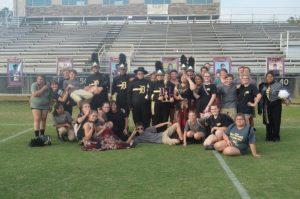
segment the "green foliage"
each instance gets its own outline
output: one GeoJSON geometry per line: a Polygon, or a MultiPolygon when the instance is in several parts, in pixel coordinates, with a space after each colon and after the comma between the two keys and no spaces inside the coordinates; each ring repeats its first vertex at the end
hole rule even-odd
{"type": "Polygon", "coordinates": [[[10,11],[9,8],[6,7],[0,10],[0,17],[6,17],[10,11]]]}
{"type": "MultiPolygon", "coordinates": [[[[31,148],[27,145],[33,134],[31,113],[27,103],[5,102],[0,102],[0,140],[25,130],[29,131],[12,139],[0,143],[0,198],[95,198],[131,198],[235,198],[240,198],[239,194],[221,167],[211,151],[206,151],[199,145],[190,145],[185,148],[181,146],[171,146],[155,144],[141,144],[133,149],[99,152],[88,152],[82,151],[77,143],[61,142],[56,139],[56,133],[49,119],[46,132],[52,137],[53,145],[40,148],[31,148]]],[[[300,117],[300,106],[284,107],[281,135],[283,140],[279,143],[268,143],[264,141],[265,132],[259,116],[256,121],[257,128],[257,150],[263,157],[256,159],[249,155],[238,157],[223,157],[226,162],[249,193],[251,198],[299,198],[300,177],[299,168],[300,163],[299,154],[300,135],[298,122],[300,117]]]]}
{"type": "Polygon", "coordinates": [[[300,18],[298,17],[289,17],[287,21],[288,23],[293,24],[300,24],[300,18]]]}

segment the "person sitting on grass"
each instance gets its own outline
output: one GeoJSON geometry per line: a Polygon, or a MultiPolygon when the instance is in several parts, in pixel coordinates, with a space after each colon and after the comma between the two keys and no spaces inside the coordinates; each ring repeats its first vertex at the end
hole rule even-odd
{"type": "Polygon", "coordinates": [[[56,105],[55,103],[54,109],[52,115],[53,126],[55,126],[58,134],[58,138],[63,141],[67,140],[68,139],[69,141],[73,141],[75,140],[75,136],[72,123],[72,118],[69,112],[65,111],[64,112],[64,107],[62,103],[57,103],[56,105]]]}
{"type": "Polygon", "coordinates": [[[81,142],[83,137],[84,137],[84,133],[83,126],[88,120],[88,116],[91,110],[90,104],[88,102],[84,102],[82,105],[82,106],[76,120],[76,124],[74,124],[74,131],[78,141],[81,142]]]}
{"type": "Polygon", "coordinates": [[[95,136],[96,132],[96,123],[98,118],[98,114],[97,111],[92,110],[91,112],[90,110],[86,117],[87,119],[87,120],[83,125],[83,129],[84,135],[82,139],[83,145],[82,149],[87,151],[94,150],[101,150],[101,140],[99,139],[95,136]]]}
{"type": "Polygon", "coordinates": [[[104,102],[100,108],[97,108],[98,116],[98,122],[103,125],[104,123],[108,121],[108,120],[107,116],[110,111],[110,106],[109,102],[104,102]]]}
{"type": "Polygon", "coordinates": [[[115,101],[111,101],[110,104],[111,105],[111,109],[110,111],[107,115],[107,119],[113,123],[113,127],[112,130],[118,138],[124,141],[126,141],[128,138],[128,115],[127,115],[125,110],[123,109],[119,109],[119,107],[117,107],[117,103],[115,101]]]}
{"type": "Polygon", "coordinates": [[[215,143],[214,146],[215,150],[222,152],[224,155],[231,156],[245,155],[248,151],[248,146],[249,146],[252,153],[253,157],[260,157],[256,150],[256,146],[255,144],[256,140],[255,133],[253,129],[250,125],[246,123],[246,119],[244,114],[240,113],[238,113],[235,119],[235,123],[231,124],[223,135],[223,139],[222,140],[215,143]]]}
{"type": "Polygon", "coordinates": [[[108,150],[123,149],[127,149],[132,147],[133,143],[132,141],[124,142],[119,139],[113,134],[112,129],[113,125],[112,122],[107,122],[103,125],[97,125],[98,114],[97,111],[92,110],[89,115],[88,117],[88,121],[83,125],[84,132],[83,145],[84,143],[83,150],[108,150]]]}
{"type": "Polygon", "coordinates": [[[197,119],[197,115],[196,115],[195,111],[189,111],[188,118],[188,119],[185,125],[183,139],[183,146],[187,146],[187,139],[193,143],[195,143],[199,142],[203,139],[205,138],[206,131],[204,126],[200,123],[199,119],[197,119]]]}
{"type": "Polygon", "coordinates": [[[128,139],[127,142],[134,140],[135,143],[150,143],[165,144],[174,145],[179,144],[182,142],[183,138],[181,129],[179,123],[177,123],[171,124],[170,122],[166,122],[158,124],[154,126],[149,127],[145,129],[144,128],[142,123],[138,122],[137,122],[134,129],[132,133],[128,139]],[[157,128],[170,124],[171,125],[163,132],[157,133],[157,128]],[[177,134],[179,139],[173,138],[170,137],[176,132],[177,134]]]}
{"type": "Polygon", "coordinates": [[[205,119],[205,125],[207,126],[210,133],[210,134],[205,140],[203,144],[205,148],[206,149],[210,150],[213,149],[213,144],[218,141],[222,139],[223,135],[223,134],[226,130],[228,126],[234,122],[231,118],[231,117],[226,114],[224,114],[220,113],[220,111],[217,105],[213,104],[210,108],[211,112],[211,116],[205,119]]]}

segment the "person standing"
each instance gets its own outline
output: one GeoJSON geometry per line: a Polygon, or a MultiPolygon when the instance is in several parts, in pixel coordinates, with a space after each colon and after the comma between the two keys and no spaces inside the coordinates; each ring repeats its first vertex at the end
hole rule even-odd
{"type": "Polygon", "coordinates": [[[200,113],[201,117],[206,117],[209,115],[210,111],[210,106],[215,102],[216,98],[217,90],[216,85],[211,83],[211,76],[209,72],[205,73],[203,77],[204,81],[202,85],[199,89],[197,94],[200,96],[199,99],[200,100],[197,100],[196,108],[198,113],[200,113]]]}
{"type": "MultiPolygon", "coordinates": [[[[275,142],[280,141],[280,127],[281,123],[282,105],[282,99],[279,98],[278,94],[280,90],[284,90],[283,86],[278,82],[275,81],[275,76],[273,72],[274,71],[270,71],[266,74],[265,79],[266,77],[265,82],[260,85],[260,91],[262,94],[262,102],[263,118],[263,122],[266,126],[266,141],[273,141],[275,142]]],[[[284,101],[288,106],[289,102],[288,98],[283,98],[284,101]]]]}
{"type": "Polygon", "coordinates": [[[93,96],[91,100],[90,105],[92,110],[97,110],[97,108],[101,107],[103,103],[108,101],[108,95],[109,79],[107,76],[101,73],[100,73],[99,69],[100,69],[99,65],[95,62],[93,64],[91,68],[92,74],[87,78],[86,83],[85,90],[90,90],[93,92],[93,96]]]}
{"type": "Polygon", "coordinates": [[[72,117],[73,106],[72,101],[72,100],[67,90],[59,89],[58,82],[54,80],[52,80],[50,85],[52,90],[52,101],[55,103],[62,103],[64,107],[64,111],[65,111],[69,112],[72,117]]]}
{"type": "MultiPolygon", "coordinates": [[[[157,76],[157,80],[150,86],[149,93],[151,97],[151,110],[153,118],[152,123],[153,126],[159,124],[159,123],[168,122],[170,113],[170,101],[174,103],[174,98],[169,96],[169,90],[170,86],[167,79],[164,80],[164,73],[161,69],[156,72],[157,76]]],[[[164,131],[168,127],[164,126],[158,129],[158,132],[164,131]]]]}
{"type": "Polygon", "coordinates": [[[67,68],[62,71],[63,77],[60,77],[58,83],[58,88],[63,90],[64,89],[65,89],[63,86],[64,81],[68,81],[70,78],[70,70],[72,69],[67,68]]]}
{"type": "Polygon", "coordinates": [[[115,98],[116,104],[119,109],[123,109],[128,118],[129,112],[129,111],[127,99],[128,87],[131,76],[127,74],[127,64],[123,63],[122,63],[118,65],[118,67],[119,75],[117,76],[113,79],[112,90],[112,96],[115,96],[112,98],[115,98]]]}
{"type": "Polygon", "coordinates": [[[32,111],[34,123],[34,133],[36,137],[41,136],[39,135],[44,135],[46,126],[46,122],[48,113],[48,110],[51,109],[52,94],[51,90],[50,85],[46,83],[45,78],[45,76],[41,75],[37,75],[36,82],[32,83],[31,88],[30,106],[32,111]]]}
{"type": "Polygon", "coordinates": [[[145,67],[140,67],[133,71],[135,72],[136,77],[129,85],[127,99],[128,97],[128,105],[131,110],[132,108],[132,113],[134,122],[135,124],[139,122],[141,122],[142,123],[144,127],[149,127],[151,118],[151,114],[150,97],[148,93],[149,86],[150,82],[144,78],[145,74],[149,73],[143,68],[145,67]]]}
{"type": "Polygon", "coordinates": [[[175,88],[179,83],[178,78],[178,74],[177,70],[171,70],[169,74],[170,78],[169,82],[168,80],[170,90],[169,95],[169,97],[173,97],[174,98],[174,102],[170,102],[170,120],[173,124],[175,117],[175,101],[174,94],[175,88]]]}
{"type": "Polygon", "coordinates": [[[243,113],[245,116],[247,124],[251,123],[250,122],[249,120],[251,116],[255,115],[254,114],[255,109],[254,109],[260,100],[261,99],[261,95],[258,91],[257,87],[255,85],[251,84],[250,83],[250,79],[249,75],[243,75],[242,78],[242,84],[237,90],[237,113],[243,113]]]}
{"type": "Polygon", "coordinates": [[[219,97],[220,97],[221,107],[221,113],[229,115],[232,119],[234,119],[237,113],[236,107],[237,101],[236,90],[236,86],[233,82],[233,76],[232,74],[228,74],[225,80],[225,82],[224,84],[220,84],[217,88],[219,97]]]}

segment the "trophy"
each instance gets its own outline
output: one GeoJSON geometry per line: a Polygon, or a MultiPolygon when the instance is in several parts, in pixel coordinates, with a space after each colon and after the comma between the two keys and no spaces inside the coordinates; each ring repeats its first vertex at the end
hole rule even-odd
{"type": "Polygon", "coordinates": [[[150,88],[149,82],[146,87],[146,92],[145,99],[148,100],[149,100],[149,94],[148,96],[149,86],[150,88]]]}

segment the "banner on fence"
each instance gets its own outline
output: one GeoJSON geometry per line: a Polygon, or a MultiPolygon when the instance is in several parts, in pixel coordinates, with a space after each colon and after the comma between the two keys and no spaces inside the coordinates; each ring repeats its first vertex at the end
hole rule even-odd
{"type": "Polygon", "coordinates": [[[179,71],[179,59],[175,57],[162,57],[161,59],[163,64],[163,68],[165,72],[168,72],[172,70],[176,70],[179,71]]]}
{"type": "Polygon", "coordinates": [[[22,59],[16,58],[9,58],[7,61],[7,77],[8,87],[23,87],[24,84],[23,79],[23,63],[22,59]]]}
{"type": "Polygon", "coordinates": [[[213,57],[214,69],[214,73],[215,75],[219,73],[222,68],[225,68],[229,74],[230,72],[231,74],[231,58],[229,57],[215,57],[214,59],[213,57]]]}
{"type": "Polygon", "coordinates": [[[147,14],[150,15],[164,15],[168,14],[168,4],[147,4],[147,14]]]}
{"type": "Polygon", "coordinates": [[[285,73],[285,70],[284,57],[267,57],[266,60],[266,72],[271,71],[273,71],[275,78],[279,77],[283,77],[285,73]]]}
{"type": "Polygon", "coordinates": [[[73,67],[73,60],[72,58],[68,58],[61,57],[57,58],[57,74],[58,76],[61,75],[64,70],[68,69],[72,69],[73,67]]]}
{"type": "Polygon", "coordinates": [[[117,57],[110,57],[109,69],[109,73],[111,77],[116,77],[118,74],[118,70],[117,66],[119,63],[119,58],[117,57]]]}

